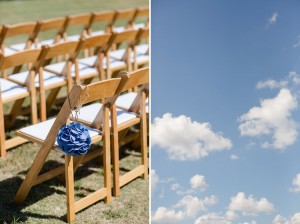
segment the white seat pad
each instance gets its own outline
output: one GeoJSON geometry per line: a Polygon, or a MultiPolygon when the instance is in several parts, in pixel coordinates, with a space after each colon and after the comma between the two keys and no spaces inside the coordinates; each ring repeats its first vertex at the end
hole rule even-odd
{"type": "MultiPolygon", "coordinates": [[[[78,114],[78,119],[83,121],[87,123],[92,123],[100,110],[102,106],[102,104],[100,103],[93,103],[95,104],[88,105],[81,108],[80,109],[80,114],[78,114]]],[[[136,114],[122,110],[123,109],[117,109],[117,124],[119,125],[132,119],[137,117],[136,114]]],[[[75,116],[75,112],[71,112],[73,113],[73,116],[75,116]]]]}
{"type": "Polygon", "coordinates": [[[118,33],[121,32],[125,31],[125,27],[121,26],[119,27],[115,27],[114,26],[113,31],[118,33]]]}
{"type": "MultiPolygon", "coordinates": [[[[79,72],[79,76],[82,78],[91,74],[98,73],[98,71],[96,68],[79,63],[78,64],[79,72]]],[[[63,69],[65,65],[65,62],[59,62],[61,63],[50,64],[52,65],[45,66],[45,69],[51,72],[58,73],[62,73],[63,69]]],[[[75,77],[75,65],[73,64],[71,68],[71,73],[72,77],[75,77]]]]}
{"type": "MultiPolygon", "coordinates": [[[[135,92],[130,92],[119,96],[116,101],[116,106],[119,107],[123,108],[128,110],[135,99],[137,95],[137,93],[135,92]]],[[[147,97],[146,102],[146,113],[150,112],[149,111],[149,102],[147,97]]]]}
{"type": "MultiPolygon", "coordinates": [[[[10,46],[9,47],[13,50],[17,51],[21,51],[25,49],[26,44],[24,43],[20,43],[18,44],[14,44],[10,46]]],[[[34,49],[34,45],[33,46],[32,44],[31,49],[34,49]]]]}
{"type": "Polygon", "coordinates": [[[148,54],[149,49],[149,45],[147,44],[140,44],[142,45],[137,45],[136,47],[136,51],[139,56],[140,54],[143,55],[148,54]]]}
{"type": "MultiPolygon", "coordinates": [[[[30,136],[43,141],[45,140],[50,130],[53,125],[56,118],[54,118],[43,122],[26,127],[19,130],[19,132],[30,136]]],[[[92,138],[102,133],[98,130],[87,127],[88,130],[91,137],[92,138]]],[[[58,146],[57,141],[55,141],[55,145],[58,146]]]]}
{"type": "Polygon", "coordinates": [[[50,40],[45,40],[41,41],[38,43],[38,47],[40,47],[44,45],[50,45],[54,44],[54,40],[52,39],[48,39],[50,40]]]}
{"type": "Polygon", "coordinates": [[[118,60],[122,60],[123,57],[125,52],[125,49],[117,49],[119,50],[110,51],[110,57],[115,59],[118,60]]]}
{"type": "Polygon", "coordinates": [[[92,32],[90,36],[92,36],[101,35],[105,33],[105,31],[103,30],[99,30],[101,31],[96,31],[92,32]]]}
{"type": "Polygon", "coordinates": [[[145,24],[143,23],[137,23],[139,24],[135,24],[134,23],[133,28],[137,30],[141,28],[144,28],[145,26],[145,24]]]}
{"type": "Polygon", "coordinates": [[[0,79],[1,91],[2,95],[2,99],[4,100],[8,98],[16,96],[21,95],[28,93],[28,92],[27,88],[17,84],[11,81],[1,78],[0,79]]]}
{"type": "MultiPolygon", "coordinates": [[[[43,71],[44,82],[44,86],[46,87],[50,85],[51,85],[65,81],[65,78],[61,76],[57,75],[54,74],[46,71],[43,71]]],[[[25,83],[26,80],[28,75],[28,71],[24,71],[26,72],[17,73],[9,76],[9,80],[10,79],[17,82],[26,84],[25,83]]],[[[35,86],[38,87],[39,87],[39,75],[37,74],[35,78],[35,86]]]]}
{"type": "MultiPolygon", "coordinates": [[[[79,64],[84,64],[92,67],[92,65],[93,67],[97,56],[90,56],[92,57],[83,58],[78,60],[79,64]]],[[[110,58],[110,68],[123,67],[127,64],[125,62],[116,60],[117,59],[110,58]]],[[[107,60],[105,57],[103,60],[103,68],[106,69],[107,67],[107,63],[106,65],[107,60]]]]}
{"type": "Polygon", "coordinates": [[[66,41],[78,41],[79,40],[81,36],[79,35],[70,35],[72,36],[67,36],[66,39],[66,41]]]}
{"type": "MultiPolygon", "coordinates": [[[[136,59],[137,63],[148,63],[149,61],[149,55],[137,55],[136,59]]],[[[131,61],[133,64],[134,60],[134,56],[131,57],[131,61]]]]}
{"type": "Polygon", "coordinates": [[[5,55],[9,55],[17,52],[15,51],[17,50],[15,50],[5,47],[4,49],[4,53],[5,55]]]}

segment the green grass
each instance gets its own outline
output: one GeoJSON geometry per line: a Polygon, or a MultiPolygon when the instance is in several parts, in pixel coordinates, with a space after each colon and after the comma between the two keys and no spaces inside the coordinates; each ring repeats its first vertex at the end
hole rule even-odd
{"type": "MultiPolygon", "coordinates": [[[[65,223],[66,205],[65,189],[64,184],[58,177],[53,179],[33,187],[25,201],[21,205],[17,205],[12,202],[17,191],[39,149],[37,144],[27,143],[13,149],[9,150],[5,159],[0,159],[0,223],[65,223]]],[[[144,0],[51,0],[0,1],[0,6],[1,24],[13,24],[51,18],[79,13],[144,6],[148,6],[148,1],[144,0]]],[[[139,224],[148,223],[149,217],[149,181],[138,178],[122,188],[120,197],[112,199],[111,204],[105,204],[103,200],[91,206],[76,214],[76,219],[75,223],[104,223],[129,224],[134,223],[139,224]]],[[[78,199],[92,192],[102,186],[103,182],[103,171],[100,157],[81,166],[76,173],[75,178],[75,197],[78,199]]],[[[130,146],[126,146],[122,155],[121,168],[124,170],[132,168],[139,164],[140,160],[140,155],[130,146]]],[[[63,164],[63,159],[62,154],[52,151],[43,169],[49,169],[63,164]]],[[[14,135],[16,128],[29,124],[26,118],[20,116],[12,130],[6,130],[7,137],[14,135]]],[[[9,105],[5,105],[6,113],[9,109],[9,105]]],[[[51,116],[55,115],[56,109],[51,116]]]]}

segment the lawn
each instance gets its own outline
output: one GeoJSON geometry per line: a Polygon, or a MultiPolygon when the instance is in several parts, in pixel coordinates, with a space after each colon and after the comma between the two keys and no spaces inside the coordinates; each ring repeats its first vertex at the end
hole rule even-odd
{"type": "MultiPolygon", "coordinates": [[[[15,205],[12,201],[34,158],[39,148],[38,144],[27,143],[8,151],[7,158],[0,160],[0,223],[65,223],[66,206],[65,187],[62,179],[56,178],[33,187],[24,203],[20,205],[15,205]]],[[[43,0],[0,1],[0,6],[1,24],[13,24],[51,18],[79,13],[136,7],[148,5],[148,1],[142,0],[43,0]]],[[[149,217],[149,193],[148,180],[138,179],[121,188],[121,195],[117,198],[113,198],[111,204],[106,204],[102,201],[91,206],[76,214],[76,219],[75,223],[140,223],[148,223],[149,217]]],[[[103,180],[101,158],[96,158],[80,167],[76,173],[75,178],[75,194],[76,200],[100,187],[103,180]]],[[[121,171],[129,169],[137,165],[140,160],[140,156],[131,145],[123,147],[122,152],[121,171]]],[[[63,164],[63,154],[55,151],[52,151],[46,163],[45,170],[63,164]]],[[[29,123],[26,117],[19,117],[13,129],[20,127],[29,123]]],[[[7,130],[7,137],[14,135],[14,130],[7,130]]],[[[57,113],[59,108],[55,109],[52,114],[53,117],[57,113]]],[[[92,147],[96,150],[100,150],[99,147],[92,147]]]]}

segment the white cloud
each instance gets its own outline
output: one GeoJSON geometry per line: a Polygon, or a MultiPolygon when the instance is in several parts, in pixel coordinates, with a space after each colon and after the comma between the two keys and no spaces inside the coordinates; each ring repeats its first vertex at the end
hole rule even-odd
{"type": "Polygon", "coordinates": [[[276,215],[276,216],[273,220],[272,224],[299,224],[300,222],[300,212],[296,213],[290,218],[287,218],[280,215],[276,215]]]}
{"type": "Polygon", "coordinates": [[[234,154],[233,153],[230,157],[231,160],[236,160],[240,158],[236,155],[234,154]]]}
{"type": "Polygon", "coordinates": [[[293,180],[293,188],[290,189],[291,192],[300,192],[300,174],[299,172],[293,180]]]}
{"type": "Polygon", "coordinates": [[[190,180],[190,184],[192,189],[197,190],[204,191],[208,186],[206,182],[205,177],[202,175],[197,175],[193,176],[190,180]]]}
{"type": "Polygon", "coordinates": [[[189,182],[190,184],[190,188],[187,189],[181,186],[180,184],[176,183],[172,184],[171,186],[171,190],[176,191],[176,194],[181,195],[194,194],[199,192],[200,191],[205,191],[208,186],[208,184],[207,184],[204,176],[202,175],[193,175],[195,176],[191,177],[189,182]]]}
{"type": "Polygon", "coordinates": [[[211,223],[216,224],[231,224],[231,221],[229,221],[224,217],[221,215],[217,213],[210,213],[203,215],[197,219],[194,223],[195,224],[213,224],[211,223]]]}
{"type": "Polygon", "coordinates": [[[152,144],[157,145],[163,149],[167,151],[169,158],[175,160],[196,160],[203,157],[207,156],[210,152],[226,150],[231,148],[232,146],[230,139],[224,138],[221,133],[217,133],[213,132],[210,123],[201,123],[190,120],[192,119],[183,115],[178,117],[174,117],[169,113],[165,113],[162,118],[158,117],[154,119],[154,124],[152,124],[152,144]]]}
{"type": "Polygon", "coordinates": [[[296,71],[292,71],[289,73],[289,77],[293,82],[294,83],[298,85],[300,84],[300,75],[295,72],[296,71]]]}
{"type": "Polygon", "coordinates": [[[154,215],[152,217],[152,222],[163,223],[175,223],[180,221],[184,219],[185,215],[182,210],[177,212],[175,210],[166,208],[164,207],[159,207],[156,211],[154,215]]]}
{"type": "Polygon", "coordinates": [[[247,222],[239,223],[240,224],[257,224],[257,222],[253,220],[251,222],[247,222]]]}
{"type": "Polygon", "coordinates": [[[255,136],[272,135],[273,143],[265,142],[262,145],[262,147],[273,147],[277,149],[283,149],[292,144],[296,141],[297,133],[296,124],[291,117],[291,112],[297,108],[297,102],[296,98],[292,96],[290,90],[286,89],[281,89],[277,96],[274,98],[261,100],[260,107],[254,107],[250,109],[247,113],[241,116],[239,120],[241,123],[239,126],[240,132],[242,136],[255,136]]]}
{"type": "Polygon", "coordinates": [[[156,175],[156,170],[151,170],[151,191],[153,192],[156,188],[157,183],[159,182],[159,178],[157,174],[156,175]]]}
{"type": "Polygon", "coordinates": [[[271,88],[269,89],[281,88],[287,86],[288,82],[289,81],[284,80],[280,81],[278,81],[271,79],[269,79],[265,81],[259,81],[256,86],[257,89],[271,88]]]}
{"type": "Polygon", "coordinates": [[[272,203],[271,203],[265,198],[261,198],[257,200],[251,195],[250,194],[247,198],[245,194],[246,193],[240,192],[235,196],[231,197],[231,201],[228,207],[228,210],[231,211],[235,212],[239,212],[244,216],[255,216],[259,213],[269,213],[274,211],[274,207],[272,203]]]}
{"type": "Polygon", "coordinates": [[[274,12],[270,18],[268,20],[268,25],[272,25],[276,23],[278,19],[279,15],[277,12],[274,12]]]}
{"type": "Polygon", "coordinates": [[[297,39],[297,42],[292,46],[295,48],[299,47],[300,45],[300,34],[297,39]]]}
{"type": "Polygon", "coordinates": [[[188,219],[195,218],[201,211],[205,211],[207,210],[207,206],[211,206],[217,203],[218,201],[217,197],[213,195],[209,197],[205,197],[204,199],[200,199],[196,197],[190,195],[186,195],[177,203],[169,208],[163,207],[159,207],[152,216],[152,222],[164,223],[173,222],[178,222],[183,220],[184,219],[188,219]]]}

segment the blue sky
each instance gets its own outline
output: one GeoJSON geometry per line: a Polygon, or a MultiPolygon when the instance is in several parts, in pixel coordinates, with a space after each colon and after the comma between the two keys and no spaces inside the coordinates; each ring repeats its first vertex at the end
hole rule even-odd
{"type": "Polygon", "coordinates": [[[151,134],[151,172],[152,200],[151,205],[152,223],[190,223],[201,224],[205,223],[282,224],[300,223],[300,144],[299,140],[300,106],[300,2],[295,0],[284,1],[280,0],[229,0],[151,0],[151,45],[152,49],[151,74],[152,123],[151,134]]]}

